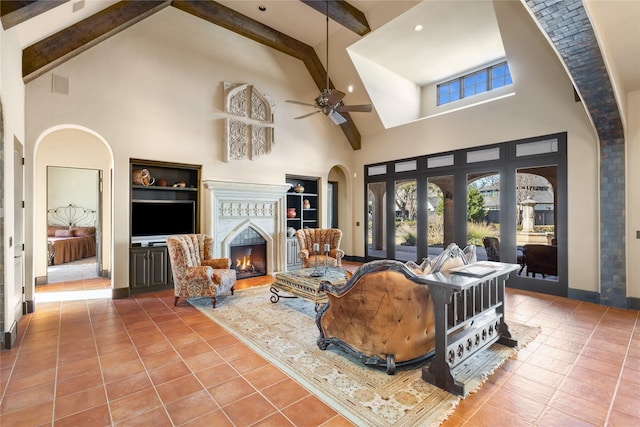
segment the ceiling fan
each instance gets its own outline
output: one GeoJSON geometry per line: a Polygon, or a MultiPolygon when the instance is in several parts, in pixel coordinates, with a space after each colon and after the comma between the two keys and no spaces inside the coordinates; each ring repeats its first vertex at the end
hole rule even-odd
{"type": "Polygon", "coordinates": [[[315,99],[314,104],[307,103],[293,100],[286,100],[287,103],[297,104],[316,108],[316,111],[294,118],[297,119],[302,119],[318,113],[322,113],[333,121],[337,125],[347,122],[346,118],[339,113],[356,112],[372,112],[372,104],[352,105],[345,105],[342,101],[346,94],[335,89],[330,89],[329,76],[329,15],[328,11],[329,3],[327,0],[326,27],[326,58],[327,62],[326,87],[315,99]]]}

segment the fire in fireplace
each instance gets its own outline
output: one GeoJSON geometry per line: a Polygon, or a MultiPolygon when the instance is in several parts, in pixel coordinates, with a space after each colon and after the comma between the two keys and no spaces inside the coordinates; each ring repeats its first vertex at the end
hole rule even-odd
{"type": "Polygon", "coordinates": [[[235,269],[237,278],[245,278],[265,275],[267,270],[266,261],[266,241],[261,235],[252,228],[249,227],[236,236],[230,244],[230,256],[232,263],[231,268],[235,269]]]}

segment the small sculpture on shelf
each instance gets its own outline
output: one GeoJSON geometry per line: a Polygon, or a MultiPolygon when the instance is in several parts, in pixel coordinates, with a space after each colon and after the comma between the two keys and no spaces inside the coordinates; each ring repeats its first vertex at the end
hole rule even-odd
{"type": "Polygon", "coordinates": [[[303,202],[303,209],[309,209],[311,208],[310,203],[311,202],[307,199],[304,199],[303,202]]]}
{"type": "Polygon", "coordinates": [[[298,183],[293,187],[293,191],[297,193],[303,193],[305,189],[302,185],[298,183]]]}
{"type": "Polygon", "coordinates": [[[287,208],[287,218],[296,218],[297,214],[296,209],[295,207],[289,207],[291,208],[287,208]]]}

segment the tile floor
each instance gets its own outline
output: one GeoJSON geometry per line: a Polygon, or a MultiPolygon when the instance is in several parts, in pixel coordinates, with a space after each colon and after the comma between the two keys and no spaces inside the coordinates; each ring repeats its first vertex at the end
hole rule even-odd
{"type": "MultiPolygon", "coordinates": [[[[185,302],[174,308],[171,290],[118,300],[99,297],[100,293],[109,295],[109,283],[102,278],[37,287],[36,311],[23,319],[15,347],[0,353],[0,426],[118,426],[151,425],[155,426],[343,426],[351,423],[185,302]]],[[[529,292],[507,290],[507,319],[542,326],[542,334],[491,376],[481,389],[463,400],[444,426],[640,426],[640,319],[637,311],[617,309],[529,292]]],[[[239,281],[238,288],[264,284],[266,277],[239,281]]]]}

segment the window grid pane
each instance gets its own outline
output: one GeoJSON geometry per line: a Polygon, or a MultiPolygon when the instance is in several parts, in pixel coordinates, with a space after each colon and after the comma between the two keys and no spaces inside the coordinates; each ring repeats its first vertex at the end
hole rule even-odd
{"type": "Polygon", "coordinates": [[[507,62],[502,63],[450,81],[437,85],[437,105],[441,105],[445,104],[495,89],[512,84],[512,80],[507,62]]]}

